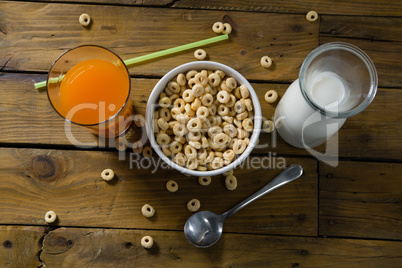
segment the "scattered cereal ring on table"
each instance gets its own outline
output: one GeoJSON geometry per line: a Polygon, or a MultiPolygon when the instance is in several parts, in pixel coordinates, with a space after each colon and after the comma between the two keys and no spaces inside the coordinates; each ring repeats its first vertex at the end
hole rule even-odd
{"type": "Polygon", "coordinates": [[[224,28],[224,24],[221,22],[215,22],[212,27],[212,30],[216,33],[222,33],[222,32],[224,28]]]}
{"type": "Polygon", "coordinates": [[[142,153],[145,158],[151,158],[152,156],[152,150],[149,146],[145,146],[147,147],[144,147],[142,153]]]}
{"type": "Polygon", "coordinates": [[[55,222],[55,221],[57,217],[56,213],[53,211],[48,211],[45,215],[45,220],[47,223],[51,223],[55,222]]]}
{"type": "Polygon", "coordinates": [[[318,18],[318,13],[315,11],[309,11],[306,15],[306,17],[307,21],[312,22],[316,21],[318,18]]]}
{"type": "Polygon", "coordinates": [[[275,125],[273,121],[269,120],[265,120],[263,123],[263,131],[267,133],[271,133],[275,128],[275,125]]]}
{"type": "Polygon", "coordinates": [[[83,26],[85,27],[89,25],[91,21],[90,16],[88,14],[84,13],[80,15],[79,19],[79,23],[83,26]]]}
{"type": "Polygon", "coordinates": [[[194,57],[199,60],[202,60],[206,58],[206,54],[205,50],[201,49],[197,49],[194,53],[194,57]]]}
{"type": "Polygon", "coordinates": [[[108,181],[112,180],[113,179],[115,174],[113,170],[111,169],[106,169],[102,171],[101,176],[103,180],[108,181]]]}
{"type": "Polygon", "coordinates": [[[137,127],[141,127],[145,126],[145,120],[144,116],[140,114],[136,114],[133,118],[134,123],[137,127]]]}
{"type": "Polygon", "coordinates": [[[141,244],[144,248],[149,249],[153,246],[154,242],[152,237],[150,236],[144,236],[141,240],[141,244]]]}
{"type": "Polygon", "coordinates": [[[232,32],[232,28],[230,24],[229,23],[225,23],[224,22],[223,27],[222,33],[225,34],[230,34],[232,32]]]}
{"type": "Polygon", "coordinates": [[[268,56],[263,56],[260,61],[260,64],[265,68],[269,68],[272,64],[272,59],[268,56]]]}
{"type": "Polygon", "coordinates": [[[133,152],[138,154],[142,152],[143,148],[143,145],[141,141],[138,141],[134,142],[132,146],[133,150],[133,152]]]}
{"type": "Polygon", "coordinates": [[[235,176],[233,175],[228,175],[227,177],[226,175],[225,181],[225,185],[228,190],[235,190],[237,187],[237,180],[235,176]]]}
{"type": "Polygon", "coordinates": [[[277,100],[278,96],[277,92],[274,90],[271,90],[267,91],[264,97],[266,102],[269,103],[273,103],[277,100]]]}
{"type": "Polygon", "coordinates": [[[128,147],[126,138],[124,137],[118,137],[115,141],[115,146],[117,150],[121,151],[125,151],[127,148],[128,147]]]}
{"type": "Polygon", "coordinates": [[[199,210],[200,208],[200,201],[197,199],[194,199],[190,200],[187,204],[187,209],[191,212],[195,212],[199,210]]]}
{"type": "Polygon", "coordinates": [[[154,216],[155,212],[155,210],[151,205],[147,204],[145,204],[141,209],[142,214],[146,217],[148,218],[154,216]]]}
{"type": "Polygon", "coordinates": [[[174,181],[174,180],[170,180],[166,183],[166,187],[169,192],[175,192],[177,191],[179,187],[177,183],[177,182],[174,181]]]}
{"type": "Polygon", "coordinates": [[[210,176],[205,176],[203,177],[199,177],[198,180],[199,184],[204,186],[208,186],[211,182],[212,180],[210,176]]]}

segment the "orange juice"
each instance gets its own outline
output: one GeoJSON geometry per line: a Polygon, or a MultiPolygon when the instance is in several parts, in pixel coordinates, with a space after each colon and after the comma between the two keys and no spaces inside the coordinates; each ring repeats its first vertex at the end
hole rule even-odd
{"type": "MultiPolygon", "coordinates": [[[[129,95],[130,85],[129,78],[126,71],[121,69],[117,66],[109,61],[98,59],[90,59],[79,63],[74,66],[67,72],[60,85],[59,96],[61,109],[67,119],[78,124],[87,125],[98,124],[109,119],[119,112],[126,102],[129,95]]],[[[131,104],[130,100],[127,104],[131,104]]]]}

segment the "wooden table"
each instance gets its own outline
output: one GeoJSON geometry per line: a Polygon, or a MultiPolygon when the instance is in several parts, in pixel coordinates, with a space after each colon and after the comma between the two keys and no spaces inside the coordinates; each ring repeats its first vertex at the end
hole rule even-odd
{"type": "MultiPolygon", "coordinates": [[[[258,1],[120,0],[98,0],[58,1],[0,1],[0,267],[402,267],[402,129],[401,125],[402,75],[402,2],[398,0],[371,1],[258,1]],[[263,94],[273,88],[282,96],[289,84],[297,78],[300,65],[311,50],[321,44],[336,41],[352,43],[365,50],[375,63],[379,77],[379,88],[373,103],[363,112],[349,119],[339,133],[339,164],[332,167],[318,160],[307,151],[289,146],[276,134],[261,134],[260,144],[269,146],[255,149],[250,158],[265,164],[259,168],[241,168],[234,170],[239,186],[234,192],[225,189],[223,176],[216,176],[209,187],[200,186],[196,179],[168,169],[151,169],[159,159],[155,155],[149,169],[139,168],[130,161],[131,150],[127,148],[124,161],[117,150],[83,129],[73,128],[72,135],[82,146],[73,145],[65,134],[63,121],[51,108],[45,90],[36,90],[32,84],[45,79],[52,62],[65,50],[83,44],[96,44],[109,48],[125,59],[215,36],[210,27],[217,21],[228,22],[234,27],[229,40],[204,47],[210,60],[220,62],[235,68],[251,82],[260,97],[263,113],[266,118],[272,118],[275,107],[264,102],[263,94]],[[222,213],[264,185],[282,170],[281,163],[301,163],[305,171],[302,178],[256,201],[227,220],[222,238],[215,246],[199,250],[188,243],[183,234],[184,223],[191,214],[185,204],[194,197],[200,200],[202,209],[222,213]],[[106,168],[114,169],[118,177],[109,183],[102,180],[99,173],[106,168]],[[141,215],[141,206],[147,203],[156,208],[156,216],[148,219],[141,215]],[[139,242],[144,235],[151,235],[155,241],[154,247],[147,251],[139,242]],[[165,182],[173,178],[180,186],[179,192],[171,193],[165,189],[165,182]],[[57,212],[58,220],[52,224],[45,224],[44,215],[49,209],[57,212]],[[82,27],[77,20],[82,13],[88,13],[93,21],[89,27],[82,27]],[[271,69],[261,68],[259,59],[268,54],[274,63],[271,69]],[[310,9],[318,12],[319,20],[309,23],[304,16],[310,9]]],[[[135,113],[144,114],[147,99],[156,82],[172,68],[195,59],[191,50],[130,67],[135,113]]],[[[132,140],[141,134],[141,129],[132,126],[126,137],[132,140]]],[[[325,144],[318,149],[325,152],[325,144]]]]}

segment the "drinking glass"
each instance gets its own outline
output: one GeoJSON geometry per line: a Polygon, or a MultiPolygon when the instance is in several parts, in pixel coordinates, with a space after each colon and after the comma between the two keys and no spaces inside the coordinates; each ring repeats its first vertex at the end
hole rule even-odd
{"type": "Polygon", "coordinates": [[[377,72],[373,63],[367,54],[359,48],[351,44],[340,42],[334,42],[319,46],[306,57],[301,67],[298,79],[291,84],[278,104],[274,115],[277,131],[286,142],[293,146],[301,148],[313,148],[322,144],[339,130],[348,118],[361,112],[371,103],[376,93],[378,84],[377,72]]]}
{"type": "Polygon", "coordinates": [[[47,92],[50,103],[57,113],[63,118],[69,122],[84,127],[100,137],[115,137],[123,133],[128,129],[132,122],[133,106],[130,94],[130,77],[127,67],[119,56],[104,47],[92,45],[85,45],[73,48],[63,53],[53,64],[49,72],[47,80],[47,92]],[[71,106],[70,102],[75,104],[75,106],[71,106]],[[91,114],[94,119],[89,119],[91,114]],[[92,73],[89,77],[89,75],[92,69],[92,73]],[[80,118],[77,118],[79,112],[80,118]],[[88,91],[90,87],[92,91],[88,91]]]}

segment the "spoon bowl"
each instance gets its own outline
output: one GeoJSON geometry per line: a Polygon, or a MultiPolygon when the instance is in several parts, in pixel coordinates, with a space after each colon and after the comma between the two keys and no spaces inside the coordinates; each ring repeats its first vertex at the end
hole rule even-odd
{"type": "Polygon", "coordinates": [[[216,214],[209,211],[202,211],[194,214],[189,218],[185,225],[184,230],[185,235],[188,241],[192,244],[197,247],[202,248],[208,247],[214,244],[220,239],[222,232],[223,227],[223,223],[222,216],[216,214]]]}
{"type": "Polygon", "coordinates": [[[248,204],[271,191],[275,190],[283,185],[295,180],[301,176],[303,172],[303,170],[301,166],[297,164],[293,164],[289,166],[275,178],[258,191],[231,209],[221,215],[218,215],[212,212],[206,211],[197,212],[188,219],[184,227],[184,232],[187,239],[194,246],[201,248],[205,248],[213,245],[219,240],[222,234],[224,220],[248,204]]]}

